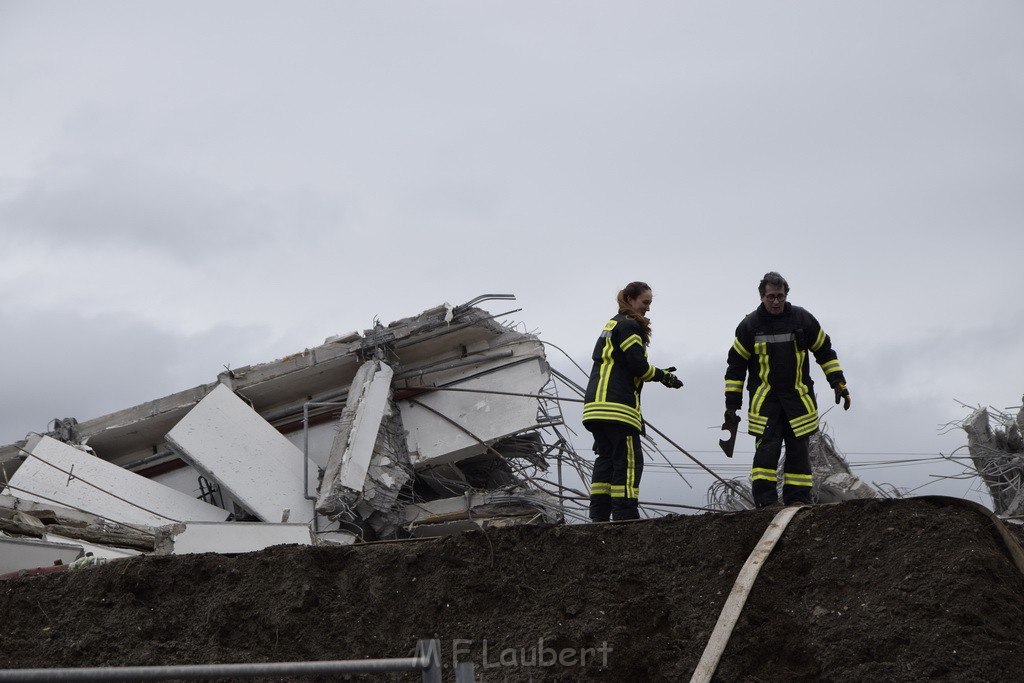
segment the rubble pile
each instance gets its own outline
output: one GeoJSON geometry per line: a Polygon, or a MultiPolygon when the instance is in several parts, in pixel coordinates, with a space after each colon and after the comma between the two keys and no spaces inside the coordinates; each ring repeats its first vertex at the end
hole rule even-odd
{"type": "Polygon", "coordinates": [[[1024,517],[1024,430],[1024,405],[1015,414],[987,408],[977,408],[960,424],[968,438],[968,448],[973,468],[989,490],[995,512],[1004,517],[1024,517]]]}
{"type": "Polygon", "coordinates": [[[514,299],[511,295],[484,295],[458,307],[445,304],[387,325],[332,337],[319,346],[273,362],[226,370],[213,382],[91,420],[56,419],[49,430],[0,449],[0,574],[75,560],[89,552],[96,558],[117,559],[128,553],[246,552],[281,543],[316,545],[447,534],[486,526],[561,521],[566,514],[558,485],[547,477],[554,451],[558,468],[576,456],[567,449],[553,376],[540,340],[478,307],[482,301],[514,299]]]}

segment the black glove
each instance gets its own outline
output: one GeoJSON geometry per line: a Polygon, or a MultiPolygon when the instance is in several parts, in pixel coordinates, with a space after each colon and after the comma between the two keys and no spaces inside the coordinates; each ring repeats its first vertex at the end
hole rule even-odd
{"type": "Polygon", "coordinates": [[[666,387],[677,389],[683,387],[683,382],[676,377],[673,373],[676,369],[674,366],[663,370],[663,375],[660,381],[666,387]]]}
{"type": "Polygon", "coordinates": [[[834,386],[835,396],[835,402],[837,406],[840,402],[842,399],[844,403],[844,410],[849,410],[851,403],[851,398],[845,382],[839,382],[834,386]]]}
{"type": "Polygon", "coordinates": [[[724,416],[724,420],[723,424],[739,424],[740,418],[737,413],[735,409],[726,409],[724,416]]]}

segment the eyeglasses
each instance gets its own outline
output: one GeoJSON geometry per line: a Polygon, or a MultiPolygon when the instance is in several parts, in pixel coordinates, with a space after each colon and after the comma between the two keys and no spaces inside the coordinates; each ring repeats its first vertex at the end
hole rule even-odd
{"type": "Polygon", "coordinates": [[[772,302],[780,302],[786,300],[786,294],[771,294],[769,295],[764,295],[764,298],[772,302]]]}

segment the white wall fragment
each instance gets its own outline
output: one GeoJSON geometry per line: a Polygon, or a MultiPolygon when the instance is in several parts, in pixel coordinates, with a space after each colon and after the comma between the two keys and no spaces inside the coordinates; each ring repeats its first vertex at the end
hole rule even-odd
{"type": "Polygon", "coordinates": [[[0,574],[35,568],[53,566],[58,560],[63,564],[69,564],[83,555],[83,550],[81,546],[62,543],[57,543],[34,539],[6,537],[0,537],[0,574]]]}
{"type": "Polygon", "coordinates": [[[174,450],[207,477],[216,481],[241,505],[265,522],[276,523],[287,521],[306,524],[313,519],[313,501],[305,498],[307,489],[311,495],[316,491],[317,471],[315,467],[308,468],[307,479],[303,481],[304,458],[302,452],[226,386],[218,385],[167,433],[167,440],[174,450]]]}
{"type": "Polygon", "coordinates": [[[248,523],[244,522],[202,523],[193,522],[185,525],[183,530],[173,535],[173,553],[178,554],[214,552],[219,553],[240,553],[257,551],[271,546],[285,544],[312,545],[311,531],[308,524],[248,523]]]}
{"type": "Polygon", "coordinates": [[[537,395],[549,379],[548,366],[541,358],[511,364],[505,359],[495,362],[496,369],[485,373],[482,368],[476,377],[452,385],[459,389],[479,389],[480,393],[446,391],[428,392],[415,398],[423,407],[408,400],[398,401],[403,424],[408,433],[408,448],[411,462],[415,467],[455,461],[487,451],[480,441],[487,443],[537,427],[538,399],[507,394],[537,395]],[[505,394],[487,393],[488,388],[505,394]]]}
{"type": "Polygon", "coordinates": [[[208,521],[222,521],[228,517],[228,511],[215,507],[84,452],[50,437],[34,435],[28,441],[25,448],[30,454],[9,481],[10,488],[3,491],[22,499],[59,505],[80,510],[116,522],[157,526],[173,521],[203,520],[208,521]]]}

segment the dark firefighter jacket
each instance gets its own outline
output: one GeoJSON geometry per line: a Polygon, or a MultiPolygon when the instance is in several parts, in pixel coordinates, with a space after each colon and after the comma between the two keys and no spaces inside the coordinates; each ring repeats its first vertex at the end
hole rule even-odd
{"type": "Polygon", "coordinates": [[[781,412],[798,437],[812,434],[818,430],[818,415],[808,361],[808,350],[812,353],[816,362],[820,365],[831,388],[845,381],[836,353],[832,348],[830,339],[813,315],[804,309],[786,302],[782,313],[776,316],[770,315],[763,304],[743,319],[736,330],[736,337],[728,355],[728,365],[725,377],[725,395],[727,409],[739,409],[742,405],[743,382],[746,375],[750,401],[748,410],[749,432],[754,435],[763,435],[770,417],[781,412]]]}
{"type": "Polygon", "coordinates": [[[593,366],[586,392],[583,413],[583,425],[594,422],[621,422],[641,431],[643,427],[640,399],[643,383],[649,381],[661,381],[666,372],[648,364],[646,344],[643,339],[640,324],[624,314],[619,314],[608,321],[596,343],[593,355],[593,366]]]}

